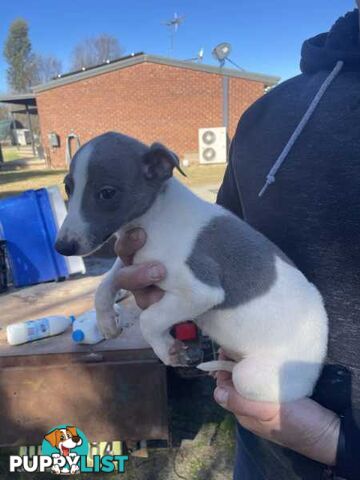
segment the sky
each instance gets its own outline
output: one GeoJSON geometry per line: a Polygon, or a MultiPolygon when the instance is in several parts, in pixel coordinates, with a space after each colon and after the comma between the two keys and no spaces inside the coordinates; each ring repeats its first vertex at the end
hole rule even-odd
{"type": "Polygon", "coordinates": [[[166,0],[135,0],[129,1],[113,0],[24,0],[8,1],[2,0],[0,27],[0,92],[7,91],[6,66],[2,51],[11,21],[19,17],[26,19],[30,28],[30,37],[34,52],[55,55],[63,62],[63,73],[69,71],[71,54],[74,45],[86,38],[106,32],[117,37],[126,54],[142,51],[149,54],[168,56],[183,60],[195,57],[200,48],[204,48],[204,63],[216,64],[211,54],[212,50],[218,43],[226,41],[232,45],[231,59],[248,71],[280,76],[283,80],[299,73],[299,61],[302,42],[307,38],[328,30],[338,17],[355,7],[355,0],[166,0]],[[169,28],[162,24],[176,13],[185,18],[175,37],[174,50],[170,52],[170,39],[169,28]]]}

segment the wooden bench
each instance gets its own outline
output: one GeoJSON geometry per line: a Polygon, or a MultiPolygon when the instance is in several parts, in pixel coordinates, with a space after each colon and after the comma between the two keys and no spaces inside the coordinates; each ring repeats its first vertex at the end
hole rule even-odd
{"type": "Polygon", "coordinates": [[[71,338],[71,328],[61,335],[18,346],[9,346],[6,341],[5,328],[7,324],[53,314],[79,314],[92,307],[93,294],[99,279],[82,278],[81,288],[77,288],[70,282],[45,284],[0,296],[0,446],[39,445],[45,433],[59,424],[70,423],[80,428],[91,441],[168,439],[167,397],[166,384],[166,367],[160,363],[141,335],[137,319],[139,312],[132,298],[125,302],[134,320],[118,338],[102,342],[96,345],[76,345],[71,338]]]}

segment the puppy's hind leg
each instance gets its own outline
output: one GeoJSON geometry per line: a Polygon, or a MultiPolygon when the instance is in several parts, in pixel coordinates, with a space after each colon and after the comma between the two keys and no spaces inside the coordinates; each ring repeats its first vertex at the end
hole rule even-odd
{"type": "Polygon", "coordinates": [[[232,378],[234,386],[238,393],[244,397],[251,400],[275,402],[287,402],[306,397],[311,394],[320,368],[320,364],[310,363],[293,360],[287,358],[270,352],[267,354],[262,351],[261,355],[248,356],[235,365],[232,372],[232,378]]]}
{"type": "Polygon", "coordinates": [[[190,362],[182,343],[174,339],[170,334],[171,327],[181,322],[193,319],[197,317],[222,301],[222,292],[212,292],[212,295],[202,295],[200,291],[195,289],[195,293],[189,292],[178,294],[170,292],[166,292],[162,299],[145,310],[140,316],[140,324],[143,335],[146,340],[151,346],[158,357],[167,365],[177,366],[186,364],[190,362]]]}
{"type": "Polygon", "coordinates": [[[237,392],[243,397],[250,400],[277,402],[281,398],[279,371],[280,366],[278,362],[273,362],[270,353],[268,357],[262,356],[250,356],[245,358],[235,365],[232,371],[232,381],[237,392]]]}

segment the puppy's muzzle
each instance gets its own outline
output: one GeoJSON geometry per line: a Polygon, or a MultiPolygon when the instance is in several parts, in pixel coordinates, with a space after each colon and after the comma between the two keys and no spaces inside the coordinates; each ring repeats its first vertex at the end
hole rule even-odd
{"type": "Polygon", "coordinates": [[[55,244],[55,248],[59,254],[66,256],[71,256],[76,255],[79,250],[79,243],[76,241],[65,238],[63,239],[57,239],[56,243],[55,244]]]}

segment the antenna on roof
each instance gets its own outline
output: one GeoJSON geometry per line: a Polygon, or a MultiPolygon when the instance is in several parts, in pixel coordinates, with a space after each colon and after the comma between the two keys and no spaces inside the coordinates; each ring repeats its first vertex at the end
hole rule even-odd
{"type": "Polygon", "coordinates": [[[202,63],[204,55],[204,49],[203,47],[198,51],[197,58],[199,63],[202,63]]]}
{"type": "Polygon", "coordinates": [[[215,59],[219,61],[221,69],[223,67],[224,67],[226,61],[230,62],[233,65],[237,68],[242,71],[246,71],[229,58],[230,53],[231,55],[232,48],[231,44],[227,42],[223,42],[219,44],[213,49],[212,54],[215,59]]]}
{"type": "Polygon", "coordinates": [[[172,55],[174,51],[175,37],[179,27],[183,22],[185,17],[183,16],[179,16],[175,11],[173,18],[164,22],[161,23],[166,26],[170,29],[170,51],[171,55],[172,55]]]}

